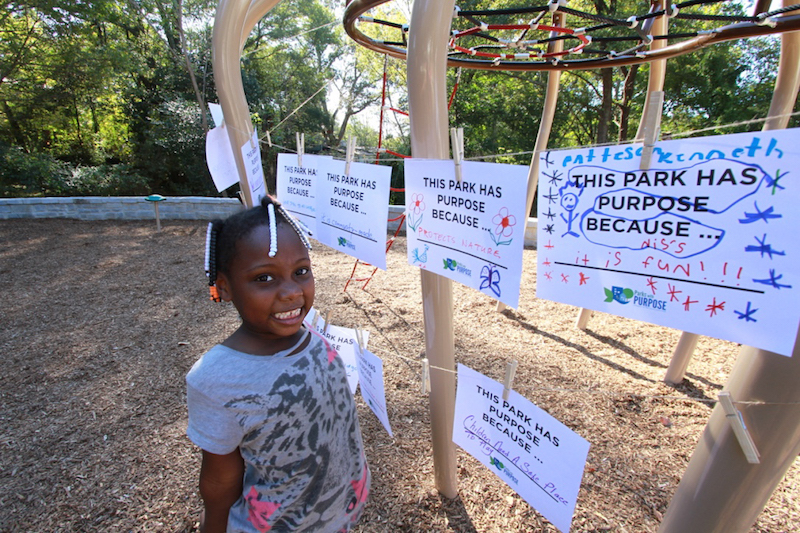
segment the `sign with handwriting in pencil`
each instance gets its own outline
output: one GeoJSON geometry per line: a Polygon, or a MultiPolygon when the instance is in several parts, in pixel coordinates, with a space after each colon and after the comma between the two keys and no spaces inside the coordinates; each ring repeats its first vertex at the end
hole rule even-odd
{"type": "Polygon", "coordinates": [[[589,448],[589,443],[560,422],[512,390],[506,400],[502,399],[503,385],[459,363],[458,368],[458,382],[453,433],[453,441],[488,468],[561,531],[568,533],[572,519],[589,448]]]}

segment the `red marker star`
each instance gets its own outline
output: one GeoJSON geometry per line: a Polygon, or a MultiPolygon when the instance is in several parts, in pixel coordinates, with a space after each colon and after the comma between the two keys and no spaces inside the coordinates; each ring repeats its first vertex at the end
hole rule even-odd
{"type": "Polygon", "coordinates": [[[725,301],[724,303],[724,301],[717,304],[715,296],[713,299],[713,303],[708,305],[706,308],[706,311],[710,311],[710,316],[712,317],[716,314],[718,310],[724,310],[725,301]]]}
{"type": "Polygon", "coordinates": [[[668,293],[670,296],[670,302],[675,301],[680,301],[676,294],[680,294],[682,291],[677,290],[675,286],[668,284],[668,293]]]}

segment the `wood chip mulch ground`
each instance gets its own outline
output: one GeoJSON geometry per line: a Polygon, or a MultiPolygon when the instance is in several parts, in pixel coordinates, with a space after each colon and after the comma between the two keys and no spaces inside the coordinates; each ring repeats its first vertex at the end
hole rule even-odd
{"type": "MultiPolygon", "coordinates": [[[[0,361],[0,532],[195,532],[201,504],[197,488],[199,452],[186,438],[185,373],[204,351],[230,334],[238,324],[232,306],[208,302],[202,263],[205,223],[167,221],[158,233],[153,222],[45,220],[0,221],[0,361]]],[[[526,250],[520,308],[498,313],[492,299],[454,283],[454,315],[457,361],[501,382],[507,360],[520,360],[514,389],[588,440],[591,446],[571,531],[655,532],[714,406],[711,402],[724,385],[739,349],[732,343],[702,337],[684,382],[675,388],[662,383],[679,331],[596,313],[585,332],[575,328],[576,308],[535,298],[536,250],[526,250]]],[[[407,265],[402,237],[389,251],[389,271],[379,271],[363,291],[358,283],[343,291],[355,261],[320,245],[312,253],[317,281],[317,307],[337,325],[370,329],[370,349],[383,358],[389,414],[396,438],[391,439],[358,395],[359,413],[374,479],[370,502],[358,528],[359,532],[432,531],[472,532],[557,531],[479,462],[458,450],[459,498],[444,500],[434,486],[427,397],[420,394],[420,358],[425,351],[419,271],[407,265]]],[[[800,531],[800,469],[797,462],[777,488],[752,532],[800,531]]],[[[360,267],[358,275],[368,275],[372,269],[360,267]]]]}

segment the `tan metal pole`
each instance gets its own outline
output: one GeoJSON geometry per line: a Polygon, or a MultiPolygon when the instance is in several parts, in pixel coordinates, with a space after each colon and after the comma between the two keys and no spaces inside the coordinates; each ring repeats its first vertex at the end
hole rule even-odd
{"type": "MultiPolygon", "coordinates": [[[[407,76],[412,157],[418,158],[449,159],[446,76],[446,43],[455,2],[451,0],[415,0],[411,14],[407,62],[407,76]]],[[[455,373],[431,368],[431,390],[429,399],[436,489],[445,497],[454,498],[458,495],[455,446],[452,440],[453,422],[455,407],[455,373]]],[[[451,280],[421,269],[421,279],[426,346],[426,355],[432,367],[455,370],[453,321],[452,315],[453,303],[451,280]]]]}
{"type": "Polygon", "coordinates": [[[228,132],[240,182],[240,186],[245,205],[252,208],[253,203],[241,148],[250,141],[254,130],[251,120],[242,82],[240,65],[241,49],[251,29],[263,15],[278,2],[253,0],[251,9],[251,0],[220,0],[216,13],[212,37],[212,60],[216,87],[228,132]],[[257,11],[262,11],[257,17],[257,11]]]}
{"type": "MultiPolygon", "coordinates": [[[[740,410],[760,455],[760,464],[748,463],[720,405],[715,407],[659,529],[660,533],[681,533],[748,532],[775,489],[800,452],[800,343],[796,342],[791,358],[746,346],[742,347],[725,389],[730,392],[735,400],[742,402],[764,402],[764,404],[739,404],[740,410]]],[[[766,122],[764,130],[786,128],[789,115],[800,91],[800,31],[782,35],[781,60],[770,112],[774,119],[766,122]]]]}

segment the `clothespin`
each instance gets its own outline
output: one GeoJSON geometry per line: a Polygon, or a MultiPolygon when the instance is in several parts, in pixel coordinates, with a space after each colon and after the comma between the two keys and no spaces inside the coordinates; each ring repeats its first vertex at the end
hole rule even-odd
{"type": "Polygon", "coordinates": [[[314,317],[311,323],[311,329],[315,330],[316,332],[316,326],[320,318],[320,313],[318,312],[316,313],[315,313],[314,317]]]}
{"type": "Polygon", "coordinates": [[[464,151],[463,128],[451,128],[450,132],[451,134],[451,146],[453,155],[453,159],[455,163],[455,172],[457,181],[461,184],[462,178],[462,163],[464,151]]]}
{"type": "Polygon", "coordinates": [[[648,102],[647,111],[643,119],[643,134],[644,138],[639,170],[646,170],[650,168],[650,163],[654,147],[657,139],[660,133],[660,127],[664,98],[664,91],[652,91],[648,97],[648,102]]]}
{"type": "Polygon", "coordinates": [[[271,149],[272,145],[273,147],[271,137],[269,130],[267,130],[266,133],[266,138],[268,145],[271,149]]]}
{"type": "Polygon", "coordinates": [[[330,309],[326,312],[325,318],[325,322],[323,330],[323,336],[327,335],[328,328],[330,324],[330,318],[332,313],[330,309]]]}
{"type": "Polygon", "coordinates": [[[348,140],[346,148],[346,154],[345,175],[349,176],[350,172],[350,166],[353,160],[356,141],[356,138],[351,136],[348,140]]]}
{"type": "Polygon", "coordinates": [[[251,149],[256,149],[258,146],[257,140],[258,140],[257,132],[254,130],[250,135],[249,141],[250,143],[251,149]]]}
{"type": "Polygon", "coordinates": [[[727,419],[731,425],[735,435],[749,463],[754,464],[760,464],[759,453],[744,422],[741,412],[736,409],[733,403],[733,398],[730,392],[724,391],[719,393],[718,398],[727,419]]]}
{"type": "Polygon", "coordinates": [[[429,379],[430,381],[430,369],[429,360],[425,357],[422,361],[422,375],[421,394],[427,394],[430,390],[429,379]]]}
{"type": "Polygon", "coordinates": [[[304,153],[304,133],[296,132],[296,141],[297,149],[298,163],[298,167],[302,167],[302,157],[304,153]]]}
{"type": "Polygon", "coordinates": [[[512,386],[518,364],[518,360],[514,360],[507,363],[504,382],[504,388],[502,396],[504,400],[508,400],[509,394],[512,390],[512,386]]]}
{"type": "Polygon", "coordinates": [[[363,332],[360,328],[355,328],[355,333],[360,352],[363,354],[366,349],[366,348],[364,341],[364,337],[363,332]]]}

